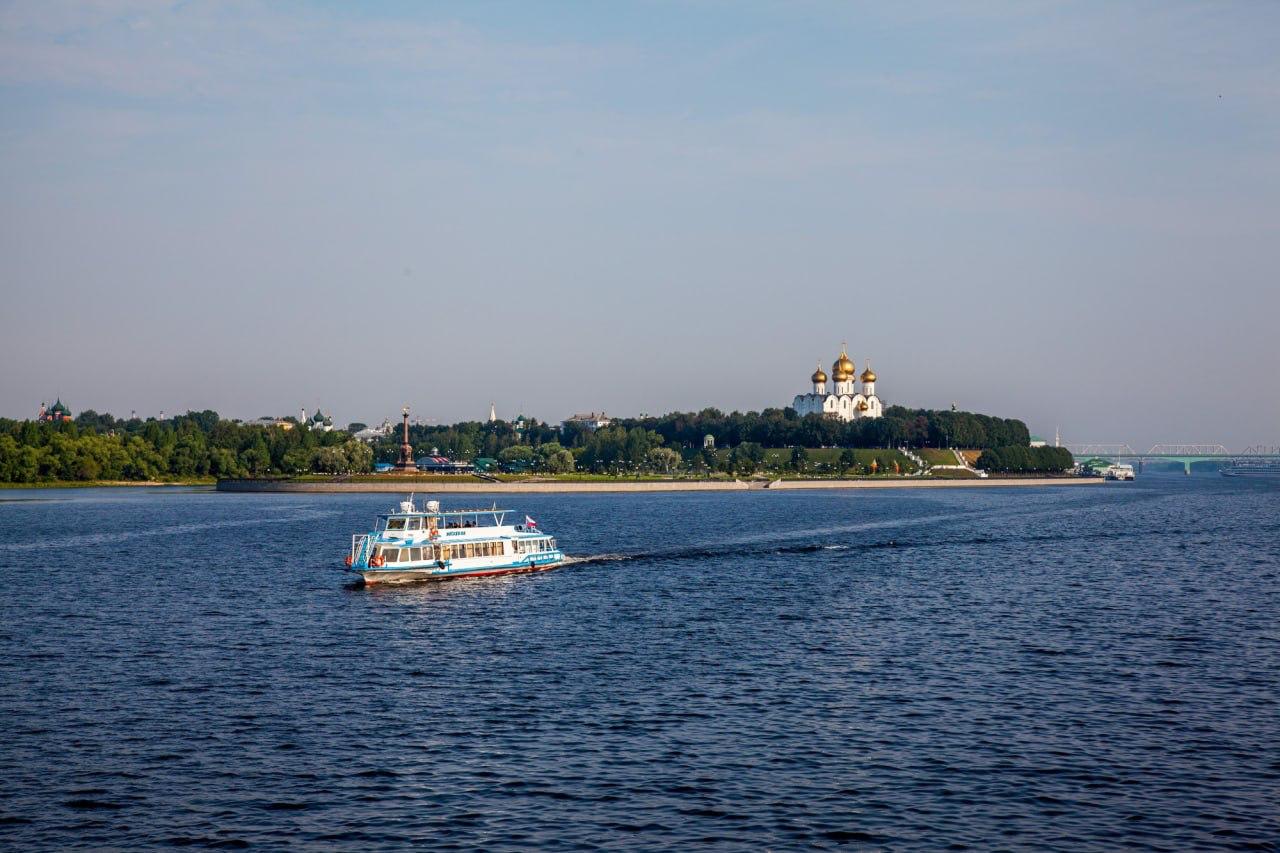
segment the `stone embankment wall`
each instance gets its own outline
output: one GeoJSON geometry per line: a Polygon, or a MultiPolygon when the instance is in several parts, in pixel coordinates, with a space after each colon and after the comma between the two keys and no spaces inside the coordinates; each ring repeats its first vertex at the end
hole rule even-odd
{"type": "Polygon", "coordinates": [[[494,483],[476,480],[453,483],[423,482],[397,478],[382,482],[302,482],[255,480],[224,480],[217,483],[217,490],[228,492],[333,493],[405,493],[413,490],[422,493],[591,493],[701,491],[723,491],[873,488],[968,488],[1082,485],[1101,484],[1103,480],[1092,478],[1037,478],[934,480],[916,478],[864,480],[787,480],[766,484],[762,482],[678,481],[555,482],[494,483]]]}

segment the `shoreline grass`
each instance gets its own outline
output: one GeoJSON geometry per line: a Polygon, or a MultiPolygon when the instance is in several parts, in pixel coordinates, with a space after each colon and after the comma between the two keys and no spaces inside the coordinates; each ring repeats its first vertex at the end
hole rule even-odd
{"type": "Polygon", "coordinates": [[[80,488],[142,488],[216,486],[217,478],[192,478],[177,480],[148,481],[97,480],[79,481],[39,481],[24,483],[0,483],[0,489],[15,490],[43,489],[50,488],[57,489],[80,488]]]}

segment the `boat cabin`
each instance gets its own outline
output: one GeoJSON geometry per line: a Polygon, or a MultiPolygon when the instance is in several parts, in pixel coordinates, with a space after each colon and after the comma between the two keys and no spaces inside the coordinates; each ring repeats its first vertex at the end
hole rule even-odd
{"type": "MultiPolygon", "coordinates": [[[[421,512],[413,511],[383,514],[377,516],[376,531],[409,532],[429,530],[462,529],[503,526],[505,517],[509,511],[495,508],[448,511],[429,511],[421,512]]],[[[514,529],[523,530],[525,525],[516,525],[514,529]]]]}

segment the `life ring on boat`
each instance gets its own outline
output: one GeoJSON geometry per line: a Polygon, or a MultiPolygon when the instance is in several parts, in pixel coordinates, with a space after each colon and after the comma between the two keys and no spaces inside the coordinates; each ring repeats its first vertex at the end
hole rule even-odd
{"type": "Polygon", "coordinates": [[[345,559],[345,566],[350,567],[354,564],[354,559],[352,555],[348,554],[345,559]]]}
{"type": "Polygon", "coordinates": [[[381,555],[377,555],[369,559],[369,565],[372,567],[380,567],[384,565],[385,559],[381,555]]]}

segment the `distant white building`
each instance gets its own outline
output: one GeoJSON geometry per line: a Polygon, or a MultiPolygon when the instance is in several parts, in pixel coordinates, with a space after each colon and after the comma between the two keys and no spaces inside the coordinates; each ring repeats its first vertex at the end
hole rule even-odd
{"type": "Polygon", "coordinates": [[[256,426],[269,428],[278,427],[286,430],[290,430],[294,427],[294,423],[288,420],[282,418],[268,417],[261,417],[245,422],[246,426],[256,426]]]}
{"type": "Polygon", "coordinates": [[[883,405],[876,393],[876,376],[869,363],[860,378],[856,376],[856,368],[843,345],[840,354],[832,367],[832,388],[828,390],[828,378],[819,364],[811,379],[813,386],[812,392],[795,396],[792,406],[801,417],[810,414],[828,415],[846,421],[865,418],[880,418],[883,414],[883,405]],[[857,382],[861,378],[862,389],[857,389],[857,382]]]}
{"type": "Polygon", "coordinates": [[[384,419],[381,425],[374,427],[367,427],[356,432],[353,437],[358,440],[368,443],[375,441],[380,438],[390,435],[393,431],[394,427],[388,419],[384,419]]]}
{"type": "Polygon", "coordinates": [[[583,413],[575,414],[564,421],[564,425],[572,425],[584,428],[591,432],[601,428],[608,427],[614,421],[603,412],[597,413],[593,412],[582,414],[583,413]]]}

